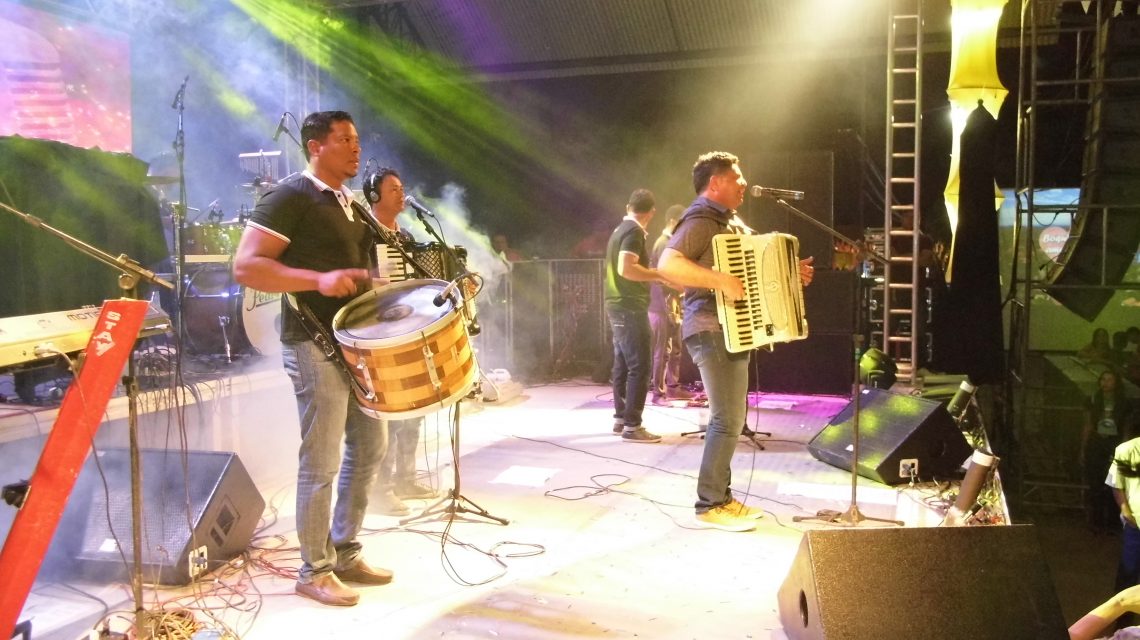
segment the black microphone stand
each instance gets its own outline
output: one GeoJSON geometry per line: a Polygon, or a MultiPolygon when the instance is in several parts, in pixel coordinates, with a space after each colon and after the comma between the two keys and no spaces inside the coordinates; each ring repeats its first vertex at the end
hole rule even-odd
{"type": "MultiPolygon", "coordinates": [[[[432,517],[438,514],[447,514],[453,518],[457,514],[471,514],[491,520],[505,526],[509,524],[509,520],[492,514],[465,496],[461,492],[460,453],[460,408],[463,400],[459,400],[455,406],[454,435],[452,439],[453,473],[453,486],[446,495],[420,513],[400,520],[400,525],[432,517]]],[[[432,237],[436,240],[453,264],[462,265],[454,249],[446,244],[418,207],[412,207],[421,223],[432,237]]],[[[475,276],[463,266],[463,272],[452,281],[457,284],[456,288],[461,289],[460,281],[475,276]]],[[[469,320],[468,333],[475,336],[480,330],[473,317],[469,320]]],[[[457,297],[456,309],[461,311],[465,296],[460,290],[457,297]]],[[[473,352],[476,370],[482,371],[473,352]]]]}
{"type": "MultiPolygon", "coordinates": [[[[861,324],[858,320],[858,301],[862,300],[862,285],[861,278],[857,278],[856,291],[856,330],[853,334],[854,371],[853,392],[851,480],[851,502],[847,510],[841,513],[828,510],[820,511],[814,516],[793,516],[793,522],[819,520],[826,523],[856,526],[863,521],[881,522],[905,526],[903,521],[865,516],[858,507],[857,498],[858,465],[859,459],[859,430],[860,404],[862,388],[859,365],[862,354],[863,335],[860,330],[861,324]]],[[[858,249],[860,262],[869,258],[885,266],[887,262],[886,257],[870,248],[865,247],[864,243],[855,241],[790,204],[784,198],[775,198],[775,202],[784,209],[828,234],[834,238],[858,249]]]]}
{"type": "MultiPolygon", "coordinates": [[[[128,373],[122,380],[128,399],[128,431],[131,487],[132,555],[131,587],[135,605],[135,625],[136,637],[146,640],[152,637],[151,631],[143,605],[142,586],[142,505],[140,461],[138,435],[138,390],[135,355],[133,347],[128,359],[128,373]]],[[[137,300],[137,288],[141,280],[170,289],[175,289],[174,285],[145,268],[125,254],[115,257],[43,222],[40,218],[20,211],[1,202],[0,207],[20,217],[31,226],[62,239],[69,245],[82,253],[119,271],[117,283],[125,298],[137,300]]]]}
{"type": "MultiPolygon", "coordinates": [[[[422,225],[436,241],[446,255],[451,264],[462,267],[462,271],[452,282],[457,283],[464,279],[475,276],[466,267],[452,247],[445,242],[440,234],[427,219],[423,211],[416,207],[412,207],[422,225]]],[[[477,335],[482,331],[473,311],[467,325],[468,332],[472,337],[477,335]]],[[[459,298],[461,302],[467,298],[460,289],[459,298]]],[[[464,305],[456,304],[457,308],[464,305]]]]}
{"type": "Polygon", "coordinates": [[[172,222],[173,242],[175,254],[173,262],[175,307],[172,319],[176,328],[176,340],[180,359],[184,335],[183,309],[185,254],[183,243],[183,233],[187,210],[187,192],[185,172],[184,99],[189,77],[187,74],[170,107],[178,111],[176,134],[172,146],[177,160],[179,184],[179,202],[172,209],[173,218],[172,222]]]}

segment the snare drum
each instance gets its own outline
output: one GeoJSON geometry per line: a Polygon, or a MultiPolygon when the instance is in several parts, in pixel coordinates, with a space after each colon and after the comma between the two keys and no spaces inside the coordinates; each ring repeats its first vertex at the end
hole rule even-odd
{"type": "Polygon", "coordinates": [[[280,352],[280,294],[268,294],[243,287],[232,281],[230,269],[212,266],[199,269],[187,277],[183,316],[187,352],[198,355],[227,355],[227,343],[230,356],[246,353],[269,355],[280,352]]]}
{"type": "Polygon", "coordinates": [[[435,280],[407,280],[370,291],[352,300],[333,317],[333,332],[353,375],[371,397],[364,397],[357,391],[357,400],[366,414],[379,418],[402,419],[418,417],[453,405],[465,396],[473,386],[477,374],[474,357],[463,318],[449,298],[441,307],[432,302],[447,286],[446,282],[435,280]]]}

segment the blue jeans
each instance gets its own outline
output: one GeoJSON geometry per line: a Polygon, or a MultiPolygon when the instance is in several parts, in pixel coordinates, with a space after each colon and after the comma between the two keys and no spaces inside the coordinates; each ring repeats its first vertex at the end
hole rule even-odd
{"type": "Polygon", "coordinates": [[[730,353],[726,350],[723,334],[718,331],[697,333],[685,339],[685,346],[699,369],[709,404],[709,421],[705,437],[703,454],[698,476],[696,512],[703,513],[730,500],[731,462],[747,416],[747,405],[749,352],[730,353]]]}
{"type": "Polygon", "coordinates": [[[652,391],[655,396],[665,396],[668,388],[675,387],[679,382],[679,373],[682,353],[681,352],[680,325],[674,322],[668,314],[649,312],[649,319],[652,332],[652,368],[651,383],[652,391]]]}
{"type": "Polygon", "coordinates": [[[369,493],[387,444],[386,432],[381,421],[363,414],[353,394],[347,376],[337,364],[327,359],[318,347],[309,341],[283,345],[282,356],[285,370],[293,385],[300,420],[301,434],[297,490],[296,519],[302,565],[299,572],[299,582],[308,583],[334,570],[349,568],[358,561],[362,546],[356,539],[366,510],[369,493]],[[332,504],[334,479],[338,482],[335,509],[332,504]],[[341,452],[342,439],[344,443],[343,459],[341,452]]]}
{"type": "Polygon", "coordinates": [[[640,427],[648,388],[651,360],[651,334],[647,311],[636,311],[615,307],[607,307],[606,312],[613,333],[614,359],[612,378],[614,401],[614,421],[623,423],[627,427],[640,427]]]}
{"type": "Polygon", "coordinates": [[[1116,579],[1116,592],[1140,583],[1140,529],[1125,521],[1123,526],[1121,552],[1116,579]]]}
{"type": "Polygon", "coordinates": [[[416,453],[420,438],[420,431],[423,425],[423,417],[404,420],[387,420],[388,448],[381,461],[378,480],[379,488],[384,491],[391,490],[398,484],[412,484],[416,478],[416,453]]]}

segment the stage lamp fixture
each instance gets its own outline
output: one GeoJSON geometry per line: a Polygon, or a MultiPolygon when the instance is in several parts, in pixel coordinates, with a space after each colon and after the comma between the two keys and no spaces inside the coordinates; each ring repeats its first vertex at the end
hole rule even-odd
{"type": "Polygon", "coordinates": [[[869,348],[861,357],[859,363],[860,380],[864,386],[887,390],[897,381],[897,367],[891,358],[882,351],[876,348],[869,348]]]}

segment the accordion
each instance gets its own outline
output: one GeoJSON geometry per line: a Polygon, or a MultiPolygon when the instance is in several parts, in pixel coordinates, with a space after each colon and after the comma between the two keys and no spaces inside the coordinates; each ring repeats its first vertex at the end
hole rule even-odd
{"type": "MultiPolygon", "coordinates": [[[[438,243],[423,243],[409,242],[401,245],[405,251],[428,272],[428,277],[444,281],[452,280],[465,271],[466,249],[460,245],[453,248],[457,261],[452,259],[450,254],[438,243]]],[[[393,283],[413,279],[426,277],[417,273],[413,265],[407,262],[398,250],[388,244],[377,244],[378,272],[380,276],[388,279],[393,283]]]]}
{"type": "Polygon", "coordinates": [[[714,269],[739,277],[744,286],[745,298],[728,303],[720,290],[716,291],[716,304],[719,320],[723,329],[727,350],[731,352],[747,351],[759,347],[806,338],[809,332],[804,310],[802,285],[799,276],[798,241],[795,236],[779,233],[769,233],[760,235],[718,234],[712,238],[714,269]]]}

